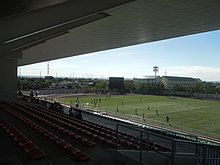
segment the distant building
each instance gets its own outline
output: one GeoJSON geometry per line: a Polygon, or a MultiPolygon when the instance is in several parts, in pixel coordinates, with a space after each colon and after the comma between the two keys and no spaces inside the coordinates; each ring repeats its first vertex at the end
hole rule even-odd
{"type": "Polygon", "coordinates": [[[133,78],[133,82],[136,84],[144,83],[145,84],[155,84],[156,81],[156,84],[159,84],[161,80],[159,79],[161,79],[160,76],[157,76],[155,81],[155,76],[144,76],[141,78],[133,78]]]}
{"type": "Polygon", "coordinates": [[[202,82],[201,81],[199,78],[183,77],[166,76],[165,76],[162,76],[161,79],[161,81],[164,85],[165,89],[170,89],[174,86],[176,85],[178,86],[187,87],[194,83],[198,82],[202,82]]]}

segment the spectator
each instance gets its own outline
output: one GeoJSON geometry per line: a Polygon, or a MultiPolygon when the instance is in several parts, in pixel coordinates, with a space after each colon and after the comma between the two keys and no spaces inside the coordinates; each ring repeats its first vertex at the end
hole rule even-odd
{"type": "Polygon", "coordinates": [[[169,123],[169,116],[166,116],[167,123],[169,123]]]}
{"type": "Polygon", "coordinates": [[[80,103],[79,98],[77,98],[75,102],[76,107],[78,108],[80,103]]]}
{"type": "Polygon", "coordinates": [[[31,97],[35,96],[34,95],[33,91],[31,89],[30,96],[31,97]]]}

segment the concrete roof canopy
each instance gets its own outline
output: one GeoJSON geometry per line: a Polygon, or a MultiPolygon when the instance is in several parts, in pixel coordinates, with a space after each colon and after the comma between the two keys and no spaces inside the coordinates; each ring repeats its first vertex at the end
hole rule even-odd
{"type": "MultiPolygon", "coordinates": [[[[208,2],[196,0],[134,0],[104,0],[79,0],[71,1],[73,0],[41,1],[27,0],[18,2],[23,5],[23,10],[21,9],[13,14],[6,17],[3,15],[0,21],[0,31],[4,32],[1,36],[0,43],[1,41],[0,52],[1,56],[6,56],[12,52],[17,51],[22,51],[22,58],[19,58],[18,63],[19,66],[55,59],[78,55],[127,46],[155,41],[192,34],[220,29],[220,1],[214,0],[208,2]]],[[[16,6],[20,6],[17,1],[11,1],[5,4],[11,6],[17,2],[16,6]]]]}

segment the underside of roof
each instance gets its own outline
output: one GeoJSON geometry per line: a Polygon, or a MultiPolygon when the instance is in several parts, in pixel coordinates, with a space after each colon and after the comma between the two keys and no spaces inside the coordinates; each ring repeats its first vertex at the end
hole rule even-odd
{"type": "Polygon", "coordinates": [[[11,52],[22,51],[22,57],[18,61],[19,66],[23,65],[78,55],[116,48],[151,42],[161,40],[177,37],[220,29],[220,0],[207,1],[195,0],[130,0],[85,0],[65,1],[63,0],[48,6],[43,6],[33,10],[27,10],[24,12],[0,19],[0,31],[4,32],[0,40],[0,56],[8,56],[11,52]]]}

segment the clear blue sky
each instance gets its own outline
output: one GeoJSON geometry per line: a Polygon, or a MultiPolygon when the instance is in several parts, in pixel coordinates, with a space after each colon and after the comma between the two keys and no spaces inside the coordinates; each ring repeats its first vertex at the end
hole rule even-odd
{"type": "MultiPolygon", "coordinates": [[[[167,76],[185,76],[189,77],[200,78],[204,81],[220,81],[220,30],[218,31],[209,32],[176,38],[155,42],[138,45],[116,49],[82,55],[73,57],[50,61],[49,63],[50,67],[50,75],[56,77],[72,77],[99,78],[107,78],[111,76],[121,76],[127,78],[141,77],[145,75],[154,75],[153,70],[153,66],[159,66],[159,71],[158,75],[163,76],[165,75],[165,70],[167,76]]],[[[18,75],[40,76],[40,73],[42,77],[47,75],[47,62],[46,62],[24,66],[18,68],[18,75]]]]}

